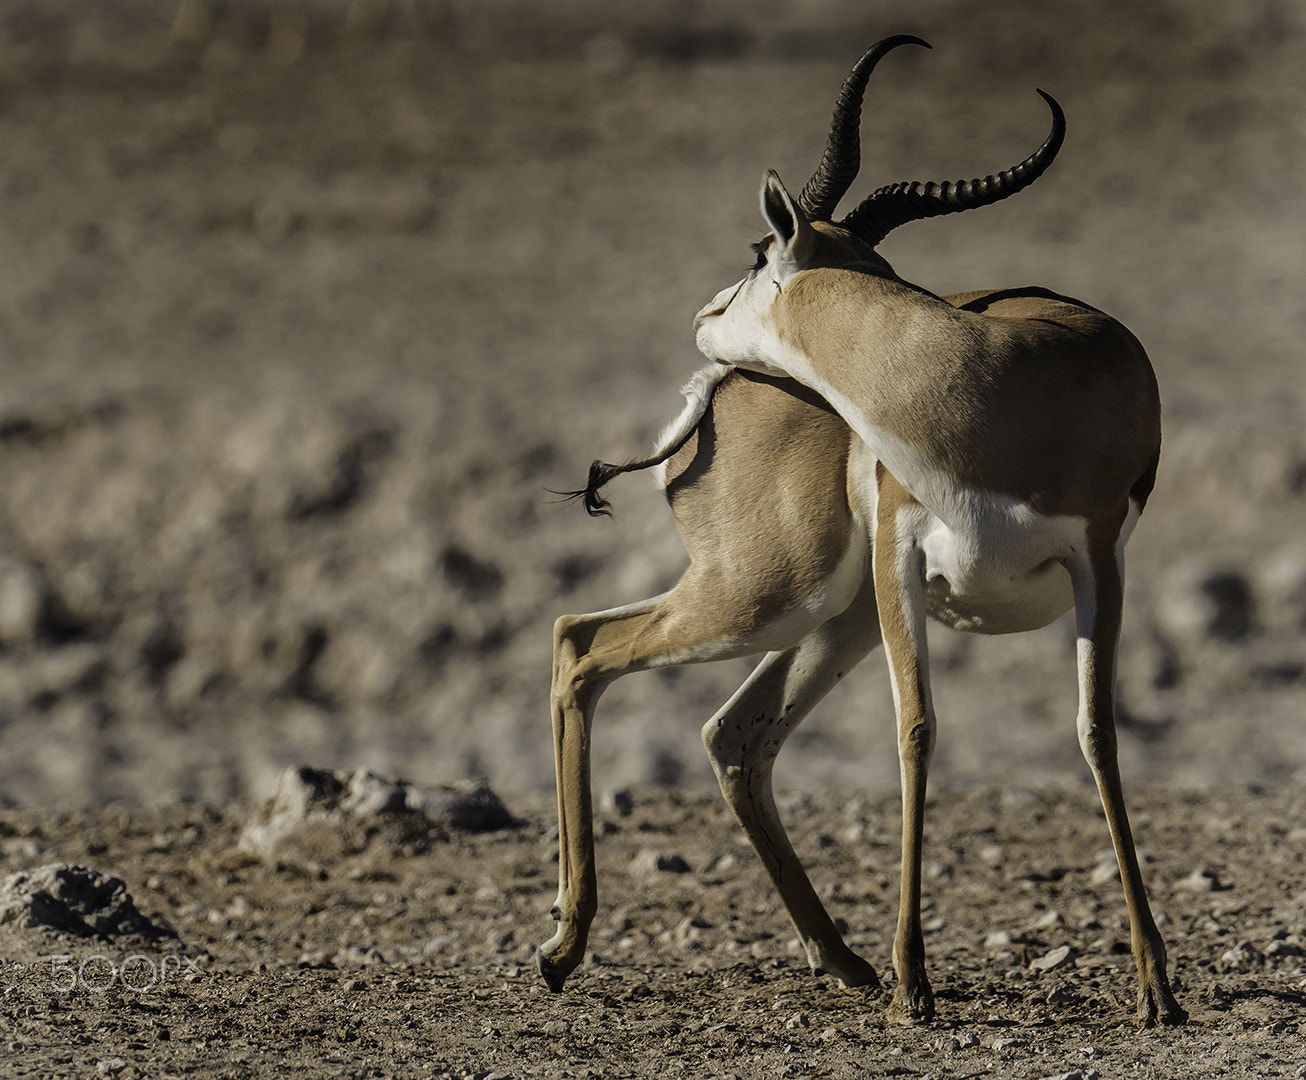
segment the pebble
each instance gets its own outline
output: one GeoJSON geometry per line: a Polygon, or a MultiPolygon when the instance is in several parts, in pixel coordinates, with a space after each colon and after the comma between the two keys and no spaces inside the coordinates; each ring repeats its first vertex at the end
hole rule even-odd
{"type": "Polygon", "coordinates": [[[1240,968],[1256,962],[1262,955],[1250,941],[1245,940],[1240,942],[1233,948],[1227,951],[1220,957],[1225,964],[1235,968],[1240,968]]]}
{"type": "Polygon", "coordinates": [[[634,798],[630,790],[625,788],[605,791],[600,802],[600,809],[606,813],[615,813],[622,817],[630,816],[634,808],[634,798]]]}
{"type": "Polygon", "coordinates": [[[998,950],[1009,948],[1015,943],[1015,938],[1008,930],[998,930],[989,933],[985,940],[984,945],[985,949],[998,950]]]}
{"type": "Polygon", "coordinates": [[[1120,880],[1118,868],[1114,861],[1098,863],[1090,875],[1090,884],[1100,886],[1120,880]]]}
{"type": "Polygon", "coordinates": [[[1179,891],[1197,893],[1204,893],[1217,891],[1223,888],[1215,871],[1200,866],[1187,877],[1173,884],[1173,891],[1179,891]]]}
{"type": "Polygon", "coordinates": [[[122,1057],[113,1057],[97,1061],[96,1068],[97,1072],[102,1075],[111,1076],[116,1075],[126,1069],[128,1064],[122,1057]]]}
{"type": "Polygon", "coordinates": [[[552,1020],[546,1022],[543,1026],[543,1031],[545,1035],[552,1036],[562,1036],[568,1034],[570,1030],[570,1026],[566,1021],[560,1020],[552,1020]]]}
{"type": "Polygon", "coordinates": [[[686,873],[690,871],[689,863],[680,855],[673,853],[662,853],[650,848],[643,848],[632,860],[628,869],[631,876],[650,876],[656,873],[686,873]]]}
{"type": "Polygon", "coordinates": [[[1065,983],[1057,982],[1047,994],[1046,1001],[1050,1004],[1068,1004],[1078,1000],[1078,995],[1065,983]]]}
{"type": "Polygon", "coordinates": [[[1071,962],[1074,957],[1073,949],[1068,945],[1062,945],[1031,961],[1028,967],[1032,970],[1042,972],[1055,970],[1071,962]]]}
{"type": "Polygon", "coordinates": [[[810,1025],[810,1021],[808,1017],[805,1013],[799,1012],[790,1017],[786,1022],[785,1026],[789,1029],[795,1029],[806,1028],[810,1025]]]}
{"type": "Polygon", "coordinates": [[[1268,945],[1265,951],[1267,956],[1282,957],[1295,957],[1303,955],[1303,949],[1298,945],[1282,940],[1275,940],[1268,945]]]}
{"type": "Polygon", "coordinates": [[[1208,564],[1203,560],[1180,564],[1171,571],[1167,585],[1163,590],[1157,612],[1166,630],[1172,635],[1188,643],[1207,641],[1237,642],[1245,639],[1255,630],[1257,623],[1256,603],[1248,580],[1239,570],[1208,564]]]}

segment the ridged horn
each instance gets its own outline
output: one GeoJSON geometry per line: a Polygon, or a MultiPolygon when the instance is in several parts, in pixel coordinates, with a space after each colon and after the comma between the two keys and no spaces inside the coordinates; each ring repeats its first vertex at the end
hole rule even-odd
{"type": "Polygon", "coordinates": [[[1056,100],[1040,89],[1038,93],[1048,105],[1052,114],[1051,131],[1042,146],[1018,165],[998,174],[966,181],[922,184],[918,182],[899,183],[883,187],[873,193],[838,223],[874,248],[890,231],[907,222],[986,206],[1006,198],[1022,190],[1038,179],[1054,160],[1064,140],[1066,125],[1064,113],[1056,100]]]}
{"type": "Polygon", "coordinates": [[[881,59],[891,50],[901,45],[910,44],[931,48],[926,41],[911,35],[895,35],[877,42],[858,60],[842,85],[833,115],[827,145],[818,168],[799,195],[799,206],[810,220],[830,221],[839,202],[850,188],[860,169],[860,143],[859,132],[862,101],[869,76],[881,59]]]}

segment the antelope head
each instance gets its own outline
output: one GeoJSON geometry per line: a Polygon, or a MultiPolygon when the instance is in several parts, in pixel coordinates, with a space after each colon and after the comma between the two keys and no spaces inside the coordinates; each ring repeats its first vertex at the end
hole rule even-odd
{"type": "Polygon", "coordinates": [[[766,172],[761,189],[761,211],[769,232],[754,247],[756,262],[744,279],[723,290],[695,316],[696,343],[705,357],[726,364],[774,371],[777,365],[767,362],[781,346],[772,324],[772,312],[801,274],[818,269],[846,270],[895,280],[893,269],[875,248],[891,230],[907,222],[985,206],[1013,195],[1041,176],[1058,153],[1065,135],[1065,117],[1054,98],[1040,90],[1052,113],[1052,129],[1043,145],[1019,165],[995,175],[961,182],[892,184],[878,189],[836,223],[833,213],[856,177],[860,166],[859,120],[867,78],[885,54],[903,44],[930,47],[926,42],[909,34],[882,39],[862,56],[842,85],[822,163],[795,200],[774,171],[766,172]]]}

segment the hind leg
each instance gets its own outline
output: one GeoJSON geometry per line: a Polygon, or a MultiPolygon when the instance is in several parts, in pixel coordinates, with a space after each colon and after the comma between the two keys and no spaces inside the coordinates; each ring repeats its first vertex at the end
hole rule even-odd
{"type": "Polygon", "coordinates": [[[702,729],[703,740],[725,799],[739,821],[780,896],[804,946],[813,972],[832,974],[846,986],[879,986],[875,969],[848,948],[817,895],[790,842],[775,805],[772,783],[773,764],[785,740],[839,678],[880,642],[873,586],[869,579],[849,609],[819,627],[787,651],[770,653],[729,701],[702,729]]]}
{"type": "Polygon", "coordinates": [[[1139,977],[1137,1017],[1141,1027],[1184,1024],[1188,1016],[1174,997],[1168,980],[1165,945],[1152,915],[1128,819],[1118,764],[1114,716],[1116,655],[1121,624],[1123,597],[1123,545],[1112,536],[1089,534],[1089,553],[1068,563],[1075,592],[1080,703],[1077,725],[1080,745],[1097,784],[1119,866],[1131,928],[1131,946],[1139,977]]]}
{"type": "Polygon", "coordinates": [[[556,992],[583,959],[590,926],[597,909],[597,887],[594,860],[592,789],[590,767],[591,729],[596,702],[604,689],[621,675],[652,668],[735,657],[758,651],[742,628],[749,626],[745,604],[733,620],[730,612],[708,611],[695,601],[700,592],[697,581],[688,577],[672,593],[635,605],[592,614],[561,617],[555,625],[553,681],[551,694],[559,831],[559,891],[551,913],[557,924],[556,932],[538,950],[537,963],[544,981],[556,992]]]}

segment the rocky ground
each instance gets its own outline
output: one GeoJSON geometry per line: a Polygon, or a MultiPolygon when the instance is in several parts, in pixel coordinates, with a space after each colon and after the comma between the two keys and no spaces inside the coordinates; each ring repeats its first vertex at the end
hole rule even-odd
{"type": "MultiPolygon", "coordinates": [[[[1306,801],[1300,792],[1232,789],[1198,795],[1139,790],[1131,800],[1148,883],[1168,945],[1177,995],[1192,1017],[1186,1028],[1138,1033],[1133,1024],[1134,978],[1122,898],[1094,794],[1085,787],[951,793],[929,807],[926,934],[939,1020],[916,1030],[886,1025],[887,992],[845,990],[811,975],[778,901],[720,800],[650,789],[610,803],[598,822],[601,906],[586,962],[559,996],[549,993],[534,971],[533,948],[553,931],[548,913],[556,888],[551,806],[525,798],[507,807],[520,823],[486,831],[484,790],[471,817],[450,816],[448,800],[416,816],[374,775],[326,795],[318,772],[315,785],[291,776],[278,804],[263,808],[179,806],[57,814],[26,809],[0,813],[0,839],[8,866],[82,865],[118,878],[155,936],[127,933],[123,892],[69,883],[42,912],[74,909],[100,936],[59,933],[31,917],[34,871],[0,885],[1,1012],[7,1076],[636,1077],[1046,1077],[1301,1076],[1306,1074],[1306,801]]],[[[826,904],[892,988],[889,955],[896,901],[897,809],[892,798],[823,794],[782,799],[783,813],[826,904]]]]}
{"type": "MultiPolygon", "coordinates": [[[[670,3],[504,0],[0,0],[0,877],[0,946],[6,1067],[19,1075],[791,1075],[1299,1075],[1306,922],[1300,853],[1306,757],[1306,399],[1303,395],[1301,14],[1291,2],[1052,5],[938,0],[670,3]],[[578,485],[590,460],[637,454],[680,406],[675,390],[697,366],[688,319],[750,259],[757,179],[768,165],[799,184],[817,161],[838,81],[866,43],[893,32],[920,33],[936,47],[887,60],[870,91],[860,185],[989,173],[1024,157],[1044,133],[1040,85],[1066,105],[1071,133],[1056,165],[1036,187],[1000,207],[899,230],[882,248],[904,276],[938,292],[1039,282],[1112,311],[1148,346],[1165,399],[1165,448],[1156,492],[1130,546],[1120,754],[1190,1027],[1135,1035],[1121,901],[1099,854],[1107,844],[1075,740],[1071,629],[988,641],[944,634],[932,641],[941,734],[931,778],[929,943],[941,1019],[920,1032],[885,1028],[878,995],[839,990],[808,977],[775,900],[717,801],[695,731],[749,671],[745,661],[631,678],[606,693],[594,736],[596,787],[635,790],[634,813],[601,821],[602,907],[590,961],[561,998],[549,996],[529,965],[555,891],[546,692],[552,619],[649,597],[673,584],[685,558],[659,494],[639,479],[612,486],[617,518],[593,523],[548,493],[578,485]],[[298,761],[413,780],[395,804],[383,787],[333,808],[284,849],[245,831],[284,768],[298,761]],[[522,825],[466,833],[427,786],[484,774],[522,825]],[[26,926],[42,888],[80,897],[62,932],[26,926]],[[140,936],[125,893],[164,935],[140,936]],[[678,854],[690,872],[639,870],[678,854]],[[70,938],[73,914],[105,937],[70,938]]],[[[853,940],[885,975],[896,890],[896,769],[887,678],[875,657],[845,681],[787,746],[776,776],[801,849],[853,940]]]]}

